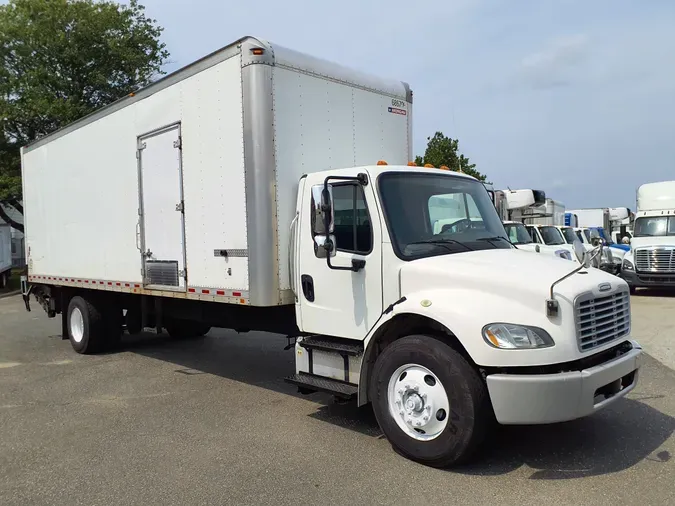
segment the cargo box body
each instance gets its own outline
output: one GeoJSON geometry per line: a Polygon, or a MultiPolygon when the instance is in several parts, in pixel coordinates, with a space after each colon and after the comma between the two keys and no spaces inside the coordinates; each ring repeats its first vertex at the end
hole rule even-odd
{"type": "Polygon", "coordinates": [[[411,123],[412,95],[406,83],[382,80],[250,37],[240,40],[147,87],[22,149],[27,264],[32,282],[264,306],[293,304],[288,265],[289,226],[295,215],[298,180],[307,172],[371,164],[383,158],[393,164],[406,164],[412,157],[411,123]]]}

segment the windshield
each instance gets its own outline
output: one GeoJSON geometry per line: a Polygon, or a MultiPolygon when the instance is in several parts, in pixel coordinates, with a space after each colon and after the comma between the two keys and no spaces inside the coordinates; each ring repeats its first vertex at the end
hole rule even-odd
{"type": "Polygon", "coordinates": [[[445,254],[488,249],[509,249],[513,247],[508,240],[503,226],[484,186],[477,181],[443,173],[439,174],[404,172],[382,174],[379,178],[379,191],[393,246],[397,255],[405,260],[445,254]]]}
{"type": "Polygon", "coordinates": [[[563,227],[561,230],[565,240],[568,244],[573,244],[575,240],[577,240],[578,239],[576,235],[574,230],[571,228],[563,227]]]}
{"type": "Polygon", "coordinates": [[[509,239],[513,244],[517,245],[528,244],[533,242],[531,237],[527,229],[523,224],[518,223],[516,224],[505,224],[504,227],[507,233],[509,239]]]}
{"type": "Polygon", "coordinates": [[[636,219],[633,232],[634,237],[668,236],[675,235],[675,216],[656,216],[654,217],[643,217],[636,219]]]}
{"type": "Polygon", "coordinates": [[[546,245],[560,245],[565,244],[563,237],[559,229],[553,226],[543,226],[539,228],[543,240],[546,245]]]}

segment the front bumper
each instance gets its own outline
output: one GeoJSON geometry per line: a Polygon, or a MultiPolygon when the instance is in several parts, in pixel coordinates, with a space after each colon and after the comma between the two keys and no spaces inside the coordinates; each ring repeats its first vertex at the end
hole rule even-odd
{"type": "Polygon", "coordinates": [[[631,270],[622,269],[620,276],[623,279],[632,287],[640,288],[655,287],[675,287],[675,274],[671,273],[643,272],[638,272],[631,270]]]}
{"type": "Polygon", "coordinates": [[[636,387],[638,379],[638,371],[642,363],[642,349],[636,341],[629,341],[633,348],[619,357],[586,369],[550,374],[495,374],[487,376],[487,386],[497,421],[502,424],[544,424],[568,421],[589,415],[607,406],[626,395],[636,387]]]}

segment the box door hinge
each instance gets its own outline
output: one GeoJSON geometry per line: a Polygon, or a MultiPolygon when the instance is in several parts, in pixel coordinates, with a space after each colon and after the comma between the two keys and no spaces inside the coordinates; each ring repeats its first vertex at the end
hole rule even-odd
{"type": "Polygon", "coordinates": [[[179,202],[181,203],[176,204],[176,211],[183,212],[184,212],[184,201],[179,202]]]}
{"type": "Polygon", "coordinates": [[[187,280],[187,268],[184,269],[179,271],[179,277],[182,277],[186,282],[187,280]]]}
{"type": "Polygon", "coordinates": [[[173,147],[178,149],[182,149],[182,136],[179,136],[178,139],[173,142],[173,147]]]}

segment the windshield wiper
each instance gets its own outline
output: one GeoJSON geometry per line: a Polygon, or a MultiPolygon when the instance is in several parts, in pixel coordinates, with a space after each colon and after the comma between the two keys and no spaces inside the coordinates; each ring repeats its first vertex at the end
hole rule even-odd
{"type": "Polygon", "coordinates": [[[449,251],[454,251],[448,247],[448,244],[457,244],[463,247],[469,251],[475,251],[474,249],[459,241],[451,239],[431,239],[427,240],[419,241],[408,243],[407,246],[414,245],[427,244],[438,245],[444,247],[449,251]]]}
{"type": "MultiPolygon", "coordinates": [[[[516,246],[516,244],[515,244],[508,239],[504,237],[500,236],[495,236],[493,237],[485,237],[476,239],[476,241],[482,241],[491,242],[499,240],[505,241],[514,246],[516,246]]],[[[522,244],[524,243],[519,243],[522,244]]]]}

